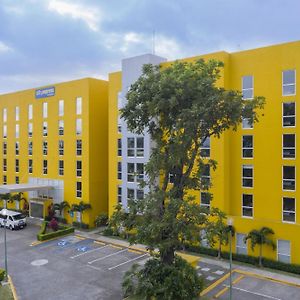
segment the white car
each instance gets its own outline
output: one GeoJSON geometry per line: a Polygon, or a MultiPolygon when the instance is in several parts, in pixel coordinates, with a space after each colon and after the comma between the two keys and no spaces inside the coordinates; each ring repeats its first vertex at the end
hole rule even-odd
{"type": "Polygon", "coordinates": [[[6,210],[6,215],[4,214],[4,210],[3,208],[0,212],[0,226],[3,227],[4,227],[5,219],[7,220],[6,225],[6,227],[12,230],[16,229],[23,228],[27,225],[26,222],[26,215],[25,217],[22,213],[9,210],[6,210]]]}

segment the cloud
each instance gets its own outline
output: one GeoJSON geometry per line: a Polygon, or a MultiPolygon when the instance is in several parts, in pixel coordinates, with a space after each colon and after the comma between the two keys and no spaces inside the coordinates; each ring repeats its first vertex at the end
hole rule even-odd
{"type": "Polygon", "coordinates": [[[60,15],[65,16],[69,16],[74,19],[76,20],[80,20],[86,23],[89,28],[93,31],[99,31],[100,12],[98,8],[90,7],[89,7],[85,5],[68,2],[60,0],[50,0],[48,4],[48,10],[51,11],[58,13],[60,15]]]}
{"type": "Polygon", "coordinates": [[[3,42],[1,41],[0,41],[0,53],[4,53],[9,52],[14,50],[3,42]]]}

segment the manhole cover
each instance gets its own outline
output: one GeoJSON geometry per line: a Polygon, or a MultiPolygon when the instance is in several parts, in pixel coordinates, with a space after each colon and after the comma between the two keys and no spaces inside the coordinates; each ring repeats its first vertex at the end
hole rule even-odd
{"type": "Polygon", "coordinates": [[[32,260],[31,265],[36,266],[40,266],[44,265],[48,263],[48,260],[46,259],[41,259],[37,260],[33,261],[32,260]]]}

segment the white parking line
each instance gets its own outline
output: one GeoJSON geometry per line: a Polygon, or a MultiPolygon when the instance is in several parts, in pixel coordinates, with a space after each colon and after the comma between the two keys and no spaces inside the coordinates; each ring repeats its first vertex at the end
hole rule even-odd
{"type": "Polygon", "coordinates": [[[149,254],[147,253],[142,255],[141,255],[132,259],[126,261],[115,266],[108,268],[108,270],[112,270],[116,268],[131,262],[143,257],[149,254]]]}
{"type": "Polygon", "coordinates": [[[93,260],[87,263],[90,264],[91,264],[97,261],[99,261],[112,256],[119,254],[123,252],[128,251],[128,248],[121,250],[111,254],[107,255],[103,257],[101,257],[97,259],[93,260]]]}
{"type": "MultiPolygon", "coordinates": [[[[270,299],[277,300],[282,300],[281,298],[277,298],[269,295],[253,292],[248,290],[236,287],[232,287],[232,289],[238,290],[244,292],[259,296],[270,299]]],[[[228,288],[229,288],[229,285],[223,285],[228,288]]]]}
{"type": "Polygon", "coordinates": [[[98,248],[97,248],[84,252],[81,253],[70,257],[72,259],[76,258],[77,257],[82,256],[82,255],[90,253],[107,247],[110,245],[106,245],[98,248]]]}

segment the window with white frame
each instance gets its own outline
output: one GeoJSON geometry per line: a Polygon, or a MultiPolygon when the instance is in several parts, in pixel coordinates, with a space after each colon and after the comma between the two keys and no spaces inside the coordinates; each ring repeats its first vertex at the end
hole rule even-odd
{"type": "Polygon", "coordinates": [[[295,166],[283,166],[283,190],[295,190],[296,188],[295,183],[296,185],[295,176],[295,166]]]}
{"type": "Polygon", "coordinates": [[[48,104],[49,103],[45,102],[43,104],[43,118],[47,118],[48,116],[48,104]]]}
{"type": "Polygon", "coordinates": [[[144,178],[144,164],[142,163],[137,163],[136,165],[137,181],[138,182],[143,182],[144,178]]]}
{"type": "Polygon", "coordinates": [[[127,156],[130,157],[134,157],[135,155],[135,138],[133,137],[128,137],[127,140],[127,156]]]}
{"type": "Polygon", "coordinates": [[[3,170],[4,172],[7,171],[7,160],[5,157],[3,160],[3,170]]]}
{"type": "Polygon", "coordinates": [[[33,116],[33,106],[34,105],[30,104],[28,106],[28,119],[31,120],[32,120],[33,116]]]}
{"type": "MultiPolygon", "coordinates": [[[[18,184],[19,184],[19,176],[16,176],[15,179],[15,183],[18,184]]],[[[19,205],[19,203],[17,202],[18,204],[15,205],[19,205]]]]}
{"type": "Polygon", "coordinates": [[[44,121],[43,124],[43,136],[48,136],[48,125],[47,121],[44,121]]]}
{"type": "Polygon", "coordinates": [[[130,200],[135,199],[135,190],[131,188],[128,188],[127,191],[127,199],[130,200]]]}
{"type": "Polygon", "coordinates": [[[32,137],[33,133],[33,123],[28,123],[28,136],[31,137],[32,137]]]}
{"type": "Polygon", "coordinates": [[[246,234],[238,233],[236,235],[236,253],[239,254],[243,254],[247,255],[247,242],[244,241],[246,240],[244,240],[246,236],[246,234]]]}
{"type": "Polygon", "coordinates": [[[16,142],[15,143],[15,155],[19,155],[20,149],[20,145],[18,141],[16,142]]]}
{"type": "Polygon", "coordinates": [[[3,175],[3,184],[6,185],[7,183],[7,175],[3,175]]]}
{"type": "Polygon", "coordinates": [[[76,140],[76,154],[77,156],[81,156],[82,154],[82,141],[83,140],[80,139],[76,140]]]}
{"type": "Polygon", "coordinates": [[[242,79],[242,91],[243,99],[252,99],[254,94],[253,81],[253,76],[243,76],[242,79]]]}
{"type": "Polygon", "coordinates": [[[65,135],[64,134],[64,120],[59,120],[58,123],[58,134],[61,136],[65,135]]]}
{"type": "Polygon", "coordinates": [[[81,135],[82,133],[82,119],[76,119],[76,135],[81,135]]]}
{"type": "Polygon", "coordinates": [[[282,208],[282,220],[285,222],[290,222],[295,223],[296,217],[296,207],[295,198],[285,197],[283,197],[282,208]]]}
{"type": "Polygon", "coordinates": [[[33,153],[33,143],[34,142],[30,141],[28,143],[28,155],[30,155],[30,157],[33,153]]]}
{"type": "Polygon", "coordinates": [[[120,162],[118,162],[118,171],[117,176],[118,180],[121,180],[122,178],[122,163],[120,162]]]}
{"type": "Polygon", "coordinates": [[[7,142],[3,142],[3,155],[7,155],[7,142]]]}
{"type": "Polygon", "coordinates": [[[201,170],[201,182],[204,187],[208,187],[210,184],[210,165],[208,164],[203,164],[201,170]]]}
{"type": "Polygon", "coordinates": [[[48,155],[48,142],[47,141],[43,141],[43,155],[48,155]]]}
{"type": "Polygon", "coordinates": [[[48,174],[48,161],[47,160],[43,160],[43,174],[46,175],[48,174]]]}
{"type": "Polygon", "coordinates": [[[295,134],[283,134],[283,138],[282,140],[283,144],[283,148],[282,152],[283,158],[295,158],[296,153],[295,144],[295,134]]]}
{"type": "Polygon", "coordinates": [[[82,196],[82,182],[78,182],[80,181],[76,182],[76,196],[77,198],[81,198],[82,196]]]}
{"type": "Polygon", "coordinates": [[[290,263],[291,261],[291,248],[290,241],[288,240],[280,240],[280,238],[277,242],[277,255],[278,261],[280,261],[286,263],[290,263]]]}
{"type": "Polygon", "coordinates": [[[58,108],[59,112],[59,116],[63,116],[64,114],[64,100],[59,100],[58,106],[60,106],[58,108]]]}
{"type": "Polygon", "coordinates": [[[200,195],[200,206],[205,207],[209,209],[210,209],[211,194],[207,192],[201,192],[200,195]]]}
{"type": "Polygon", "coordinates": [[[19,121],[20,115],[20,110],[19,106],[16,106],[15,109],[15,120],[18,121],[19,121]]]}
{"type": "Polygon", "coordinates": [[[117,130],[118,128],[118,133],[122,133],[122,126],[118,124],[117,130]]]}
{"type": "Polygon", "coordinates": [[[7,138],[7,125],[3,125],[3,138],[7,138]]]}
{"type": "Polygon", "coordinates": [[[128,137],[127,140],[127,156],[130,157],[143,157],[144,155],[144,137],[128,137]]]}
{"type": "Polygon", "coordinates": [[[78,177],[82,177],[82,162],[81,160],[77,160],[76,163],[76,176],[78,177]]]}
{"type": "Polygon", "coordinates": [[[76,113],[77,115],[81,115],[82,113],[82,97],[77,97],[76,100],[76,113]]]}
{"type": "Polygon", "coordinates": [[[19,129],[19,127],[20,129],[19,124],[15,124],[15,137],[18,138],[19,138],[20,134],[19,129]]]}
{"type": "Polygon", "coordinates": [[[130,182],[134,182],[135,180],[135,164],[133,163],[127,163],[127,181],[130,182]]]}
{"type": "Polygon", "coordinates": [[[296,71],[294,70],[286,70],[282,72],[282,92],[283,96],[295,95],[296,93],[296,80],[295,82],[296,76],[296,71]]]}
{"type": "Polygon", "coordinates": [[[251,119],[247,118],[242,118],[242,129],[253,129],[253,121],[252,123],[251,119]]]}
{"type": "Polygon", "coordinates": [[[169,183],[173,184],[175,179],[174,173],[169,173],[169,183]]]}
{"type": "Polygon", "coordinates": [[[200,231],[200,242],[202,247],[210,248],[209,247],[209,243],[207,237],[206,231],[203,229],[201,230],[200,231]]]}
{"type": "Polygon", "coordinates": [[[140,189],[137,189],[136,192],[136,199],[139,200],[143,200],[144,198],[144,190],[140,189]]]}
{"type": "Polygon", "coordinates": [[[59,156],[65,155],[64,154],[64,141],[63,140],[59,140],[58,143],[58,148],[59,156]]]}
{"type": "Polygon", "coordinates": [[[251,135],[244,135],[242,138],[242,157],[245,158],[253,158],[253,136],[251,135]]]}
{"type": "Polygon", "coordinates": [[[136,140],[136,156],[139,157],[144,157],[144,137],[137,137],[136,140]]]}
{"type": "Polygon", "coordinates": [[[28,161],[28,173],[31,174],[33,173],[33,161],[34,160],[30,159],[28,161]]]}
{"type": "Polygon", "coordinates": [[[253,195],[251,194],[243,194],[242,197],[242,216],[245,217],[253,217],[253,195]]]}
{"type": "Polygon", "coordinates": [[[19,171],[19,159],[15,159],[15,172],[18,173],[19,171]]]}
{"type": "Polygon", "coordinates": [[[58,174],[62,176],[63,174],[64,176],[64,161],[63,160],[59,160],[58,163],[58,174]]]}
{"type": "Polygon", "coordinates": [[[7,122],[7,108],[3,108],[3,121],[4,123],[7,122]]]}
{"type": "Polygon", "coordinates": [[[200,153],[201,157],[210,157],[210,137],[207,137],[200,147],[200,153]]]}
{"type": "Polygon", "coordinates": [[[242,168],[242,186],[245,187],[253,187],[253,165],[243,165],[242,168]]]}
{"type": "Polygon", "coordinates": [[[283,127],[295,127],[296,121],[296,117],[295,102],[290,102],[288,103],[283,103],[283,107],[282,111],[283,113],[283,117],[282,124],[283,122],[283,127]]]}
{"type": "Polygon", "coordinates": [[[118,156],[122,156],[122,141],[119,137],[118,142],[118,156]]]}
{"type": "Polygon", "coordinates": [[[118,203],[122,203],[122,187],[120,186],[118,186],[118,193],[117,197],[118,203]]]}

